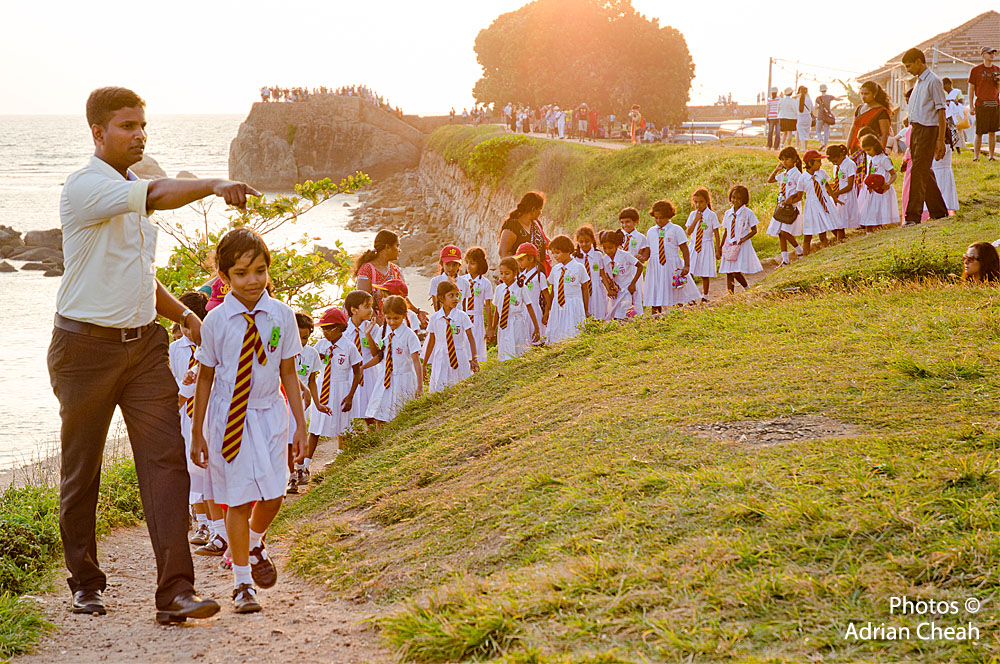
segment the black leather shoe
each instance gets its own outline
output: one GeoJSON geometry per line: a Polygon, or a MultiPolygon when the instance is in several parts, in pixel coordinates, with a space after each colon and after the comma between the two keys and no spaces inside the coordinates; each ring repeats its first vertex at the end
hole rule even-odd
{"type": "Polygon", "coordinates": [[[156,622],[164,625],[184,622],[188,618],[199,619],[208,618],[215,615],[220,609],[220,605],[212,599],[204,600],[189,590],[179,594],[166,609],[157,611],[156,622]]]}
{"type": "Polygon", "coordinates": [[[77,614],[89,614],[106,615],[106,609],[102,597],[102,592],[99,590],[79,590],[74,592],[71,612],[77,614]]]}

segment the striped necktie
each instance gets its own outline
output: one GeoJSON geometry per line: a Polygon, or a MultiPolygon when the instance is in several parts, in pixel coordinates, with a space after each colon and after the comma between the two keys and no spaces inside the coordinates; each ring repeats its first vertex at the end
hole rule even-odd
{"type": "Polygon", "coordinates": [[[829,213],[829,210],[824,198],[823,193],[822,186],[818,180],[817,180],[815,175],[812,175],[811,178],[813,182],[816,195],[822,207],[826,213],[829,213]]]}
{"type": "Polygon", "coordinates": [[[584,263],[585,269],[589,277],[590,273],[589,252],[585,252],[587,253],[584,253],[584,263]]]}
{"type": "Polygon", "coordinates": [[[666,265],[666,253],[664,243],[664,231],[662,227],[658,229],[658,234],[659,253],[658,255],[660,265],[666,265]]]}
{"type": "Polygon", "coordinates": [[[506,329],[508,325],[510,302],[510,291],[508,286],[505,290],[499,323],[499,327],[502,329],[506,329]]]}
{"type": "Polygon", "coordinates": [[[243,436],[246,414],[252,382],[252,372],[254,356],[262,367],[267,364],[267,357],[254,318],[254,312],[240,314],[247,320],[247,327],[241,349],[231,405],[229,411],[222,449],[223,458],[228,462],[232,462],[239,452],[243,436]]]}
{"type": "Polygon", "coordinates": [[[323,376],[320,392],[320,397],[319,401],[321,405],[329,405],[329,401],[331,386],[332,362],[332,353],[333,347],[331,346],[323,358],[326,366],[323,376]]]}
{"type": "Polygon", "coordinates": [[[564,266],[560,275],[559,281],[558,285],[557,296],[558,303],[560,307],[565,307],[566,303],[565,290],[564,284],[565,278],[566,267],[564,266]]]}
{"type": "Polygon", "coordinates": [[[384,379],[383,384],[386,389],[390,388],[391,380],[391,376],[393,369],[393,356],[392,341],[394,336],[394,332],[390,332],[389,338],[387,344],[384,379]]]}
{"type": "MultiPolygon", "coordinates": [[[[187,398],[185,405],[185,412],[189,418],[193,418],[194,410],[194,396],[187,398]]],[[[190,346],[191,352],[191,357],[190,357],[187,369],[189,372],[193,370],[197,364],[195,358],[196,346],[190,346]]]]}
{"type": "Polygon", "coordinates": [[[696,253],[700,253],[702,249],[703,243],[704,228],[702,218],[703,220],[703,214],[700,210],[696,216],[696,220],[697,228],[696,232],[695,251],[696,253]]]}
{"type": "Polygon", "coordinates": [[[453,335],[451,322],[449,317],[445,317],[446,325],[446,337],[449,360],[449,363],[452,369],[457,369],[459,367],[455,343],[453,335]]]}
{"type": "MultiPolygon", "coordinates": [[[[359,354],[363,357],[361,337],[360,336],[360,330],[356,326],[355,331],[355,345],[357,349],[359,354]]],[[[359,386],[364,386],[364,371],[362,371],[359,386]]]]}
{"type": "Polygon", "coordinates": [[[464,300],[464,309],[467,313],[472,321],[473,318],[473,313],[472,312],[474,304],[474,286],[475,280],[469,280],[469,294],[464,300]]]}

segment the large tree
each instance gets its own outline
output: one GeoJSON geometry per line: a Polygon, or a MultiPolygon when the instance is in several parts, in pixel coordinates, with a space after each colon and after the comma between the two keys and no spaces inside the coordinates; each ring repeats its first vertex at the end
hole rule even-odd
{"type": "Polygon", "coordinates": [[[504,105],[509,101],[537,107],[550,103],[572,108],[582,102],[597,106],[604,113],[613,111],[623,115],[633,104],[640,104],[644,115],[661,124],[684,121],[694,67],[684,36],[672,27],[660,27],[657,18],[648,19],[633,8],[630,0],[536,0],[516,11],[501,15],[477,36],[475,50],[484,74],[472,91],[478,102],[504,105]]]}

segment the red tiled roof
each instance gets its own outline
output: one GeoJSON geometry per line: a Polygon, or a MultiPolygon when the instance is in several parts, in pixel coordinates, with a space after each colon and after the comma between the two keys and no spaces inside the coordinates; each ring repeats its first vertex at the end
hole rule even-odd
{"type": "MultiPolygon", "coordinates": [[[[981,59],[980,49],[984,44],[1000,48],[1000,13],[990,10],[951,30],[937,35],[917,45],[926,55],[929,62],[934,54],[927,52],[936,45],[939,50],[944,52],[938,54],[939,61],[952,61],[949,56],[977,64],[981,59]]],[[[877,78],[900,64],[903,52],[888,61],[882,66],[859,77],[862,81],[877,78]]]]}

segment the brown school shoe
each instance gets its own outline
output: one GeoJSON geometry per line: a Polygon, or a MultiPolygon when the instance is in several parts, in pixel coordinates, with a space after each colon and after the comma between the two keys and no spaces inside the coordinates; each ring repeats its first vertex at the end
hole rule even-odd
{"type": "Polygon", "coordinates": [[[298,493],[297,482],[297,478],[295,472],[293,471],[289,478],[286,490],[286,494],[290,495],[298,493]]]}
{"type": "Polygon", "coordinates": [[[263,542],[249,552],[252,561],[255,556],[259,562],[251,562],[251,574],[254,582],[262,589],[268,589],[274,586],[277,580],[277,572],[275,566],[266,556],[265,548],[263,542]]]}
{"type": "Polygon", "coordinates": [[[221,556],[227,549],[227,542],[219,535],[215,535],[215,537],[205,545],[200,546],[194,550],[194,553],[198,555],[209,556],[221,556]]]}
{"type": "Polygon", "coordinates": [[[206,545],[209,541],[210,535],[210,531],[207,525],[200,525],[189,538],[189,543],[193,545],[206,545]]]}
{"type": "Polygon", "coordinates": [[[233,599],[234,611],[238,614],[259,612],[263,609],[256,598],[256,589],[250,584],[242,583],[233,591],[233,599]]]}

